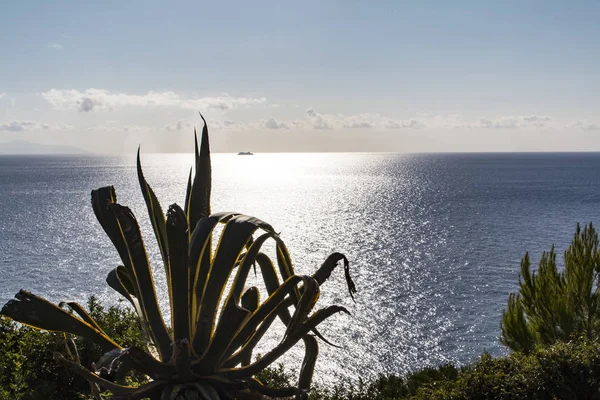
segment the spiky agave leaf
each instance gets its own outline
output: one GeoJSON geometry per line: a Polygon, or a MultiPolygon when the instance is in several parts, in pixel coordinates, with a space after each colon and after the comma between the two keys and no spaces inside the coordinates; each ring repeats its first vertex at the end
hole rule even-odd
{"type": "Polygon", "coordinates": [[[140,147],[138,147],[137,158],[137,170],[138,178],[141,190],[147,207],[149,218],[151,222],[161,255],[168,277],[169,275],[170,264],[168,259],[169,249],[167,239],[167,229],[165,217],[161,206],[154,192],[146,180],[144,176],[141,164],[140,151],[140,147]]]}
{"type": "Polygon", "coordinates": [[[195,138],[195,176],[189,194],[188,203],[185,208],[187,211],[189,226],[193,229],[202,217],[206,217],[210,215],[211,178],[211,165],[208,132],[208,128],[204,117],[200,114],[204,124],[202,132],[200,150],[199,148],[196,133],[194,130],[195,138]]]}
{"type": "Polygon", "coordinates": [[[16,294],[14,299],[10,300],[2,309],[0,313],[1,314],[11,319],[34,328],[57,332],[65,332],[88,339],[97,344],[106,351],[121,347],[111,339],[102,331],[91,325],[87,322],[79,318],[57,306],[25,290],[21,290],[16,294]]]}
{"type": "Polygon", "coordinates": [[[151,337],[150,330],[147,319],[145,317],[145,313],[142,307],[141,303],[137,297],[132,281],[127,270],[124,266],[118,266],[109,273],[106,279],[107,284],[130,302],[135,311],[139,321],[143,340],[146,347],[147,351],[157,358],[161,357],[156,350],[156,347],[151,337]]]}
{"type": "Polygon", "coordinates": [[[189,281],[188,250],[189,246],[187,218],[183,210],[175,204],[169,207],[167,218],[167,226],[168,244],[170,251],[168,255],[168,259],[171,266],[169,271],[171,276],[168,282],[172,293],[171,306],[171,310],[173,333],[174,341],[186,340],[189,341],[191,336],[190,306],[189,281]]]}
{"type": "Polygon", "coordinates": [[[311,383],[318,354],[318,345],[317,341],[315,337],[310,335],[306,335],[302,337],[305,347],[305,355],[300,371],[298,384],[298,388],[303,391],[307,392],[310,388],[311,383]]]}
{"type": "Polygon", "coordinates": [[[105,231],[116,247],[130,278],[135,293],[135,297],[140,301],[143,317],[147,322],[149,333],[160,355],[161,359],[166,360],[170,359],[172,350],[170,345],[172,341],[165,325],[159,308],[150,266],[141,234],[137,221],[130,209],[116,203],[116,195],[113,187],[106,187],[92,191],[92,205],[97,217],[105,231]]]}
{"type": "Polygon", "coordinates": [[[206,351],[212,335],[219,304],[228,279],[240,255],[254,232],[258,229],[273,231],[271,226],[256,218],[240,215],[236,215],[227,222],[224,228],[209,271],[202,295],[199,299],[199,307],[197,324],[193,344],[195,352],[200,355],[206,351]]]}
{"type": "Polygon", "coordinates": [[[90,371],[77,362],[66,359],[62,354],[55,352],[53,357],[60,363],[69,368],[74,372],[89,381],[97,384],[104,390],[109,390],[113,393],[119,395],[128,395],[134,392],[137,389],[126,386],[119,385],[105,379],[90,371]]]}
{"type": "Polygon", "coordinates": [[[271,365],[284,354],[315,327],[321,323],[326,319],[339,312],[349,313],[344,307],[338,306],[330,306],[319,310],[312,315],[299,327],[287,336],[281,343],[250,365],[243,367],[219,370],[218,372],[223,374],[231,379],[239,379],[245,376],[252,376],[256,374],[271,365]]]}
{"type": "Polygon", "coordinates": [[[239,213],[223,212],[225,213],[217,213],[202,219],[198,222],[190,239],[188,264],[189,262],[190,290],[189,288],[191,298],[190,302],[191,312],[192,337],[194,336],[197,323],[198,323],[198,314],[202,298],[211,266],[212,239],[212,230],[220,223],[225,223],[239,213]]]}

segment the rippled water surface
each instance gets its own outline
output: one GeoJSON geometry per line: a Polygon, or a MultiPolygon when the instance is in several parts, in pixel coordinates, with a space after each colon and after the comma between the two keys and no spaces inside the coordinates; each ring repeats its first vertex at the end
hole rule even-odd
{"type": "MultiPolygon", "coordinates": [[[[361,154],[259,154],[252,156],[213,154],[213,211],[237,211],[264,219],[272,224],[286,242],[298,273],[312,273],[332,251],[344,252],[351,261],[351,271],[358,288],[357,303],[353,304],[347,293],[341,269],[323,287],[320,302],[347,305],[353,316],[338,316],[323,324],[322,333],[344,349],[322,346],[317,369],[323,379],[337,375],[353,376],[381,372],[403,372],[448,361],[466,363],[486,351],[498,356],[506,351],[498,342],[500,316],[508,294],[517,288],[519,259],[529,250],[535,260],[554,243],[561,252],[570,240],[577,222],[600,221],[600,154],[474,154],[422,155],[361,154]]],[[[0,301],[5,302],[22,287],[55,301],[74,299],[84,303],[89,294],[95,293],[109,305],[119,299],[104,282],[107,273],[120,263],[117,254],[92,213],[89,196],[91,189],[114,184],[120,203],[131,207],[140,221],[154,267],[163,307],[166,294],[158,250],[153,240],[132,157],[0,157],[0,301]]],[[[144,155],[143,163],[147,178],[163,205],[182,203],[192,155],[144,155]]],[[[301,347],[283,361],[299,364],[301,347]]],[[[281,337],[276,335],[264,339],[263,351],[281,337]]]]}

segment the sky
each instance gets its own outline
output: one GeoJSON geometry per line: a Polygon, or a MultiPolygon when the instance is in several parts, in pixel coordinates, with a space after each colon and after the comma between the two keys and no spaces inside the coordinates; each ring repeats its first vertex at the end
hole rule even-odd
{"type": "Polygon", "coordinates": [[[3,142],[21,140],[54,145],[66,145],[101,153],[134,153],[139,144],[147,152],[192,152],[193,129],[203,126],[198,111],[207,118],[213,152],[300,152],[353,152],[600,151],[600,1],[482,1],[269,1],[51,1],[22,1],[3,2],[0,9],[0,151],[3,142]]]}

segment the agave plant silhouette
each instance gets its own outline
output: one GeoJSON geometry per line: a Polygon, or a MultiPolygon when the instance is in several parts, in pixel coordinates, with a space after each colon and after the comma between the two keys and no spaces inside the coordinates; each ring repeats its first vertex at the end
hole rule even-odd
{"type": "Polygon", "coordinates": [[[138,148],[137,166],[138,178],[165,269],[171,315],[170,330],[161,315],[150,265],[137,221],[130,209],[118,204],[113,186],[92,190],[92,204],[96,217],[114,245],[123,263],[108,273],[107,283],[131,303],[137,313],[146,344],[144,349],[137,347],[123,348],[112,340],[79,304],[72,302],[55,305],[23,289],[1,309],[0,313],[18,322],[40,329],[65,333],[68,357],[55,352],[57,360],[88,380],[94,393],[110,389],[114,399],[195,399],[210,400],[243,398],[253,392],[268,396],[306,398],[318,353],[317,337],[323,338],[316,329],[317,325],[335,313],[348,311],[342,306],[330,306],[311,313],[319,297],[320,287],[329,277],[339,261],[343,261],[346,281],[352,299],[356,290],[349,273],[347,257],[340,253],[332,253],[312,276],[295,275],[287,247],[271,226],[259,219],[235,213],[210,214],[211,168],[207,123],[202,116],[203,124],[200,151],[195,131],[195,176],[189,175],[184,208],[172,204],[165,215],[156,196],[144,177],[138,148]],[[273,363],[300,340],[304,342],[304,357],[296,387],[273,389],[262,384],[254,376],[273,363]],[[73,342],[67,334],[86,338],[101,346],[106,353],[90,370],[81,365],[73,342]],[[277,317],[285,324],[286,330],[281,342],[257,360],[252,361],[252,352],[277,317]],[[251,267],[260,269],[268,295],[261,303],[259,289],[254,286],[244,290],[251,267]],[[131,370],[136,370],[150,377],[150,382],[140,387],[124,386],[121,378],[131,370]],[[261,249],[266,240],[274,240],[277,266],[261,249]],[[116,383],[101,377],[97,372],[103,369],[115,372],[116,383]],[[213,248],[213,238],[219,234],[214,228],[223,223],[217,246],[213,248]]]}

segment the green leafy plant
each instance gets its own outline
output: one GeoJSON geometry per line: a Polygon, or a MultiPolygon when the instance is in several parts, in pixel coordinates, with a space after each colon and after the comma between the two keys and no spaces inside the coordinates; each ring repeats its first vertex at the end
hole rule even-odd
{"type": "MultiPolygon", "coordinates": [[[[92,400],[89,394],[90,388],[86,380],[64,368],[57,368],[56,362],[53,358],[53,352],[63,351],[65,347],[63,334],[42,331],[21,325],[3,316],[0,316],[0,385],[0,399],[29,400],[92,400]]],[[[141,334],[136,315],[131,309],[113,305],[105,309],[92,295],[87,302],[89,313],[108,335],[123,346],[143,345],[141,334]]],[[[87,339],[74,337],[81,365],[89,367],[103,355],[102,349],[87,339]]],[[[144,375],[132,372],[124,379],[135,385],[148,382],[144,375]]]]}
{"type": "Polygon", "coordinates": [[[207,126],[205,118],[200,147],[195,142],[195,176],[190,172],[184,206],[171,205],[165,216],[156,196],[144,177],[138,149],[137,169],[139,181],[165,269],[172,323],[166,325],[160,310],[147,254],[137,221],[130,209],[118,204],[114,187],[105,187],[92,191],[92,204],[96,217],[115,247],[123,263],[108,274],[107,283],[133,305],[138,316],[145,345],[124,348],[110,337],[81,305],[72,302],[55,305],[23,289],[3,307],[1,314],[34,328],[65,333],[68,355],[55,353],[55,359],[90,382],[93,394],[108,389],[115,399],[233,399],[257,393],[269,396],[305,398],[309,389],[318,353],[317,336],[324,340],[316,328],[325,319],[346,309],[340,306],[329,306],[311,313],[319,297],[321,285],[328,279],[338,262],[343,261],[348,288],[352,299],[356,289],[350,277],[348,259],[341,253],[331,254],[312,276],[295,275],[287,248],[272,227],[259,219],[235,213],[210,214],[211,168],[207,126]],[[277,360],[301,339],[304,343],[305,353],[296,386],[274,389],[264,385],[254,377],[277,360]],[[79,354],[69,335],[81,336],[100,346],[105,353],[90,370],[81,365],[79,354]],[[284,323],[286,330],[281,342],[253,362],[253,350],[278,317],[284,323]],[[262,302],[258,287],[245,288],[250,271],[258,266],[269,296],[262,302]],[[126,386],[125,377],[133,370],[148,376],[151,381],[138,387],[126,386]],[[274,241],[277,265],[260,249],[267,240],[274,241]],[[224,225],[220,232],[216,229],[219,224],[224,225]]]}
{"type": "Polygon", "coordinates": [[[559,272],[556,261],[556,254],[553,247],[548,253],[543,253],[536,273],[531,273],[531,263],[528,253],[522,260],[519,292],[509,296],[507,309],[503,311],[501,327],[501,342],[513,350],[528,353],[538,345],[548,345],[580,338],[595,342],[600,339],[600,253],[598,249],[598,235],[590,223],[582,230],[578,224],[572,243],[564,253],[564,270],[559,272]]]}

